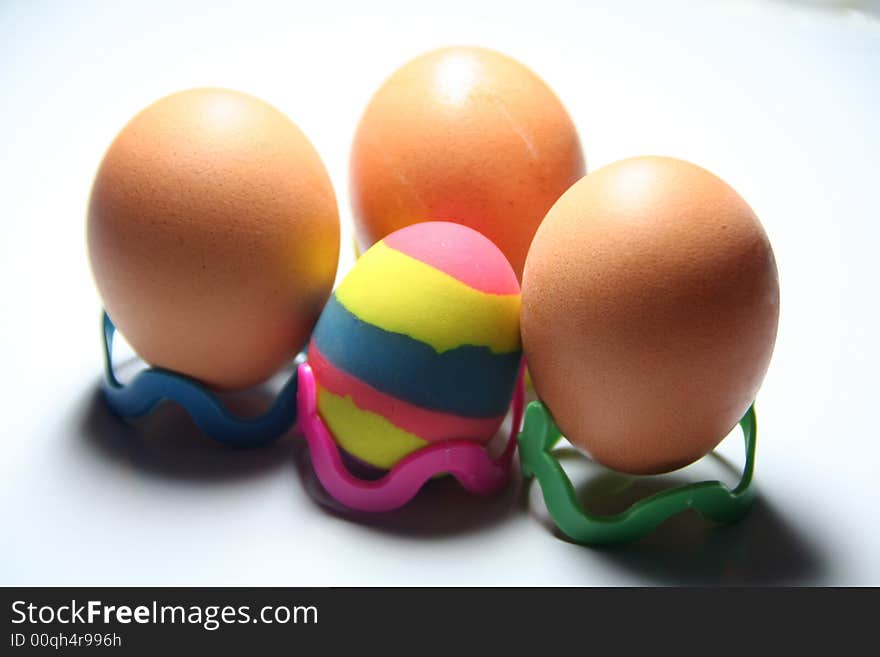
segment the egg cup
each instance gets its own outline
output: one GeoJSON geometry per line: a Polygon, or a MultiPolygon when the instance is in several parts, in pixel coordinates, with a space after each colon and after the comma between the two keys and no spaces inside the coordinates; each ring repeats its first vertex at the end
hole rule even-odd
{"type": "Polygon", "coordinates": [[[232,414],[210,390],[196,380],[163,368],[151,367],[140,372],[127,384],[121,383],[115,375],[112,354],[113,339],[117,329],[105,311],[103,317],[103,339],[105,370],[102,386],[103,395],[112,412],[124,419],[131,419],[147,415],[163,401],[173,401],[183,407],[201,431],[219,443],[234,447],[258,447],[278,438],[295,425],[297,416],[297,377],[295,372],[285,384],[270,408],[258,417],[240,417],[232,414]]]}
{"type": "Polygon", "coordinates": [[[306,362],[299,366],[298,412],[300,429],[307,441],[314,470],[319,480],[329,495],[342,504],[354,510],[368,512],[383,512],[399,508],[411,500],[426,482],[439,474],[446,473],[453,475],[465,489],[472,493],[483,495],[494,494],[506,485],[511,476],[513,455],[516,449],[516,437],[521,424],[525,397],[522,376],[517,380],[512,403],[512,421],[510,434],[503,452],[493,460],[484,446],[468,440],[449,440],[428,445],[402,459],[379,479],[369,480],[358,478],[345,466],[339,449],[330,432],[318,414],[316,406],[316,384],[311,368],[306,362]]]}
{"type": "Polygon", "coordinates": [[[702,481],[659,492],[640,500],[621,513],[613,515],[599,515],[590,513],[583,509],[577,498],[574,487],[552,450],[562,436],[545,405],[539,401],[534,401],[527,407],[524,426],[518,437],[521,467],[524,479],[537,478],[548,510],[559,529],[575,542],[583,544],[620,544],[634,541],[647,535],[668,518],[692,508],[708,519],[720,523],[731,523],[741,518],[749,509],[755,497],[755,491],[752,485],[757,435],[756,415],[753,404],[739,422],[744,437],[746,457],[741,480],[733,490],[720,481],[702,481]]]}

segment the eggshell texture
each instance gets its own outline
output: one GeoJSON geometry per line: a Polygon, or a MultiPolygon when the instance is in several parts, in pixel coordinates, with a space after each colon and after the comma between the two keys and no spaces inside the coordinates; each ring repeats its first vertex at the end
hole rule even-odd
{"type": "Polygon", "coordinates": [[[456,47],[426,53],[397,70],[374,95],[357,129],[351,156],[351,194],[358,244],[361,252],[386,235],[409,224],[441,218],[470,226],[491,239],[505,254],[519,277],[532,236],[544,215],[559,196],[584,173],[585,165],[578,135],[564,107],[543,80],[520,63],[495,51],[470,47],[456,47]]]}
{"type": "Polygon", "coordinates": [[[302,132],[278,110],[254,97],[224,89],[194,89],[165,97],[141,112],[120,132],[106,154],[95,179],[88,214],[88,245],[93,274],[108,314],[140,356],[150,364],[178,371],[220,388],[244,388],[268,378],[304,344],[333,286],[339,251],[339,219],[334,193],[321,159],[302,132]]]}
{"type": "Polygon", "coordinates": [[[769,364],[777,330],[779,294],[776,264],[768,238],[752,210],[733,189],[708,171],[684,161],[660,157],[645,157],[616,162],[581,179],[557,201],[539,228],[527,259],[523,283],[522,325],[524,350],[534,386],[566,437],[598,461],[618,471],[647,474],[673,470],[697,460],[724,439],[753,401],[769,364]]]}
{"type": "Polygon", "coordinates": [[[380,468],[390,468],[403,457],[431,443],[451,439],[466,439],[484,443],[496,433],[510,404],[521,360],[519,283],[504,255],[486,238],[468,227],[448,222],[428,222],[407,227],[386,237],[364,253],[331,297],[312,335],[307,357],[316,378],[319,413],[342,449],[364,462],[380,468]]]}

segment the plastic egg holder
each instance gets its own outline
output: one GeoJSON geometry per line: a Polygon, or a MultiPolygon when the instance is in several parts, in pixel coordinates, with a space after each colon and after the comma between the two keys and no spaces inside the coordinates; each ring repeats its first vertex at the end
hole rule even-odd
{"type": "Polygon", "coordinates": [[[744,468],[739,484],[732,490],[721,481],[703,481],[662,491],[639,501],[617,515],[600,515],[589,513],[580,505],[573,485],[552,450],[562,436],[545,405],[539,401],[534,401],[527,407],[524,427],[518,437],[521,467],[524,479],[537,477],[549,513],[561,531],[576,542],[587,544],[616,544],[634,541],[647,535],[667,519],[689,509],[695,509],[707,519],[722,523],[730,523],[740,519],[749,509],[754,499],[755,491],[752,485],[757,435],[756,415],[753,404],[738,423],[744,435],[746,455],[744,468]]]}
{"type": "Polygon", "coordinates": [[[258,447],[278,438],[295,425],[297,414],[297,377],[295,371],[284,385],[271,407],[259,417],[244,418],[233,415],[208,388],[194,379],[163,368],[151,367],[141,371],[127,384],[121,383],[116,376],[112,355],[113,340],[116,328],[105,311],[103,315],[103,337],[105,372],[102,388],[107,403],[115,414],[126,419],[144,416],[165,400],[174,401],[184,408],[201,431],[218,442],[232,447],[258,447]]]}
{"type": "Polygon", "coordinates": [[[255,447],[274,441],[295,425],[299,416],[299,429],[306,439],[316,474],[322,485],[333,498],[351,509],[369,512],[389,511],[404,505],[415,496],[425,482],[442,473],[452,474],[468,492],[485,495],[493,494],[502,488],[510,479],[518,429],[521,425],[524,405],[523,377],[520,373],[514,393],[512,406],[513,414],[510,434],[503,452],[493,460],[484,446],[467,440],[452,440],[435,443],[407,456],[377,481],[358,478],[344,465],[339,448],[316,411],[316,386],[310,366],[304,362],[284,385],[271,408],[257,418],[243,418],[232,415],[212,392],[196,380],[162,368],[149,368],[138,373],[129,384],[122,384],[115,375],[112,356],[113,339],[116,329],[108,315],[103,313],[103,332],[105,375],[102,387],[105,399],[113,412],[125,419],[140,417],[150,412],[164,400],[174,401],[185,409],[199,429],[216,441],[234,447],[255,447]]]}
{"type": "Polygon", "coordinates": [[[512,403],[512,423],[505,450],[493,460],[484,446],[468,440],[451,440],[434,443],[411,453],[396,464],[379,480],[366,480],[355,476],[344,464],[338,446],[318,414],[316,407],[316,385],[310,366],[305,362],[299,366],[299,381],[298,402],[299,428],[307,440],[315,473],[326,491],[335,499],[347,507],[360,511],[371,512],[389,511],[401,507],[414,497],[426,482],[439,474],[448,473],[455,477],[465,489],[472,493],[486,495],[498,492],[510,479],[518,429],[521,425],[524,405],[524,388],[522,370],[517,380],[512,403]]]}

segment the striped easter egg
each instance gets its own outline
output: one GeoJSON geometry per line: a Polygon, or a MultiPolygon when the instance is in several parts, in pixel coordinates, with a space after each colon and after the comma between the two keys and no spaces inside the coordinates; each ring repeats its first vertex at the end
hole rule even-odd
{"type": "Polygon", "coordinates": [[[497,431],[510,405],[521,362],[520,317],[520,291],[516,276],[502,252],[482,234],[466,226],[447,222],[428,222],[408,226],[385,237],[364,253],[330,298],[317,323],[308,348],[308,360],[316,377],[318,413],[343,451],[374,467],[390,468],[403,457],[431,443],[452,439],[466,439],[485,444],[497,431]]]}

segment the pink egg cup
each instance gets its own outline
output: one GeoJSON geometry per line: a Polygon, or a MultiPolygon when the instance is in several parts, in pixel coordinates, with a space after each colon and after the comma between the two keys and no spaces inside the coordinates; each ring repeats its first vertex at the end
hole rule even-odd
{"type": "Polygon", "coordinates": [[[316,403],[316,386],[311,367],[306,363],[299,365],[297,398],[298,408],[298,427],[305,437],[309,448],[313,467],[320,482],[332,497],[351,509],[367,512],[383,512],[399,508],[411,500],[428,480],[441,473],[450,473],[469,492],[482,495],[494,494],[504,487],[510,479],[512,471],[512,459],[517,443],[516,438],[521,425],[525,398],[522,367],[517,381],[512,402],[513,415],[510,433],[504,451],[494,460],[483,445],[461,439],[433,443],[405,457],[378,480],[365,480],[355,476],[344,465],[338,446],[317,412],[316,403]]]}

